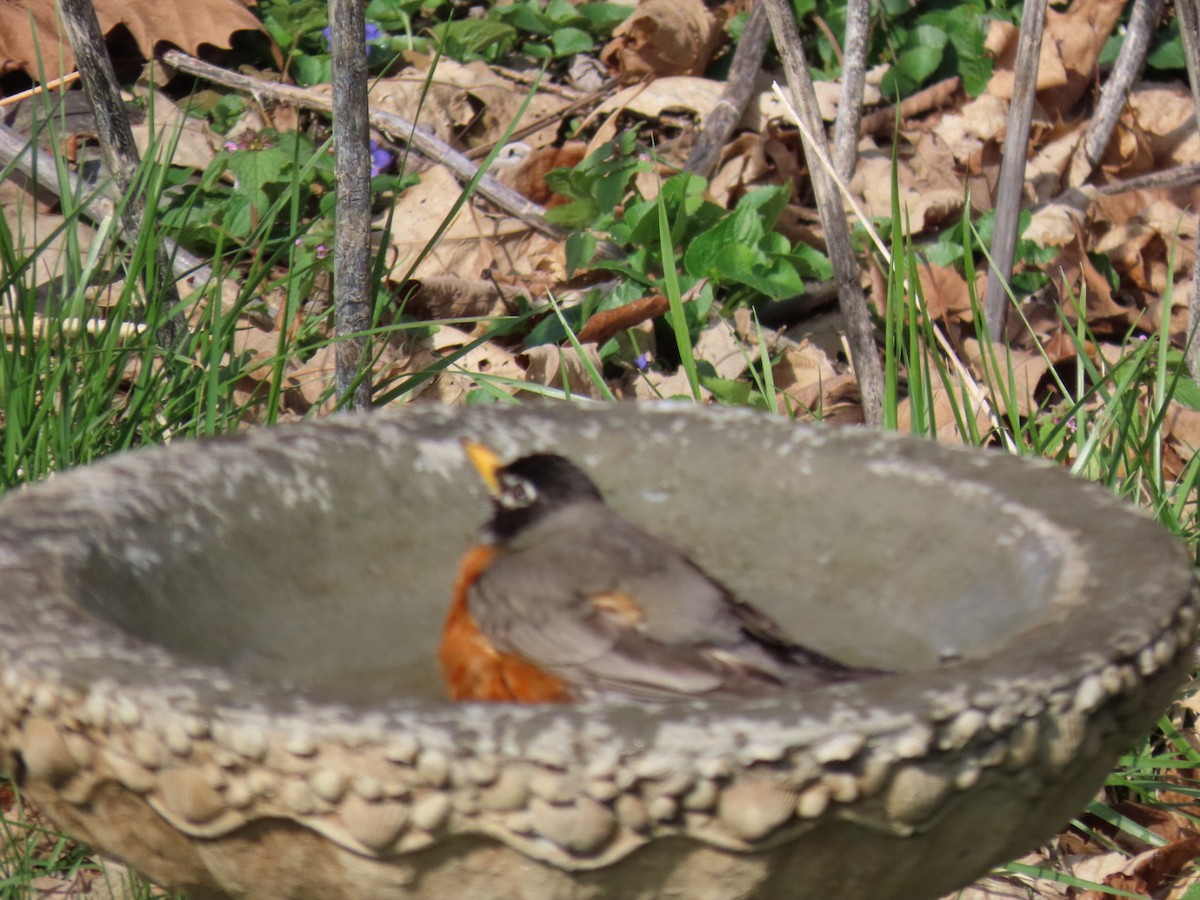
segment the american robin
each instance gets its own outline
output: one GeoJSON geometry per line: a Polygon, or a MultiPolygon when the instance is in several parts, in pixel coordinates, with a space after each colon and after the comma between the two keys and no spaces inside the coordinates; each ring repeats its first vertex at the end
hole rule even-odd
{"type": "Polygon", "coordinates": [[[610,694],[658,700],[766,694],[879,673],[842,664],[792,642],[770,616],[743,602],[670,543],[643,530],[610,509],[589,477],[570,461],[556,454],[531,454],[504,465],[492,449],[464,441],[465,452],[482,477],[492,500],[492,516],[482,529],[480,542],[463,557],[438,655],[448,691],[453,700],[563,702],[610,694]]]}

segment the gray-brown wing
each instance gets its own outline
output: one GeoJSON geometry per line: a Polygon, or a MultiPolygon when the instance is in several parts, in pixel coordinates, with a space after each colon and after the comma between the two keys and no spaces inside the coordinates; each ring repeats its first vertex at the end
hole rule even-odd
{"type": "MultiPolygon", "coordinates": [[[[513,652],[590,693],[614,692],[645,697],[667,697],[757,693],[796,683],[797,669],[789,655],[792,646],[777,624],[763,613],[737,601],[670,544],[630,524],[603,506],[585,510],[567,509],[531,530],[484,573],[471,591],[471,610],[481,629],[502,651],[513,652]]],[[[811,681],[824,680],[813,671],[811,681]]]]}

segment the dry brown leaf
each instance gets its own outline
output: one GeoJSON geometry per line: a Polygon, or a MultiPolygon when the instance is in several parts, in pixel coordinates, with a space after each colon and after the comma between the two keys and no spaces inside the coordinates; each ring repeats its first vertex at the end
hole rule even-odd
{"type": "MultiPolygon", "coordinates": [[[[1064,328],[1060,328],[1045,339],[1042,344],[1042,349],[1052,365],[1056,366],[1063,362],[1077,359],[1079,349],[1076,336],[1068,332],[1064,328]]],[[[1090,358],[1094,358],[1099,352],[1095,344],[1084,342],[1084,351],[1090,358]]]]}
{"type": "Polygon", "coordinates": [[[336,395],[333,389],[336,371],[336,349],[331,343],[320,348],[308,359],[288,367],[287,379],[290,387],[298,392],[309,409],[321,403],[321,413],[333,412],[337,402],[336,395]]]}
{"type": "MultiPolygon", "coordinates": [[[[463,64],[441,56],[431,79],[427,66],[410,66],[394,77],[378,79],[370,83],[369,98],[372,108],[393,113],[415,122],[451,146],[487,144],[498,140],[522,107],[528,88],[501,77],[482,62],[463,64]]],[[[533,96],[519,124],[525,124],[555,114],[567,105],[567,100],[547,92],[539,92],[533,96]]],[[[523,141],[528,147],[536,148],[551,143],[556,135],[556,128],[545,128],[529,135],[523,141]]],[[[331,85],[316,85],[313,90],[331,94],[331,85]]]]}
{"type": "MultiPolygon", "coordinates": [[[[79,253],[86,253],[94,238],[94,231],[82,223],[73,225],[70,229],[65,227],[65,218],[58,213],[37,212],[35,200],[12,184],[12,192],[0,188],[0,196],[9,201],[0,203],[0,211],[4,216],[14,240],[16,259],[29,259],[34,285],[43,285],[63,276],[71,258],[70,242],[79,241],[79,253]]],[[[0,261],[0,275],[3,275],[3,261],[0,261]]]]}
{"type": "MultiPolygon", "coordinates": [[[[952,393],[941,382],[937,381],[931,385],[932,404],[931,411],[936,428],[936,437],[939,442],[960,444],[965,443],[976,444],[970,435],[964,435],[960,429],[955,414],[956,408],[961,412],[964,405],[971,402],[964,399],[962,391],[956,386],[952,393]]],[[[906,396],[897,405],[897,420],[900,433],[912,434],[912,399],[906,396]]],[[[974,420],[974,425],[978,434],[986,435],[992,427],[985,405],[980,400],[971,406],[970,413],[974,420]]],[[[922,423],[921,428],[923,433],[928,423],[922,423]]],[[[955,378],[956,385],[960,382],[955,378]]]]}
{"type": "Polygon", "coordinates": [[[1196,888],[1200,883],[1200,868],[1193,868],[1190,872],[1186,872],[1176,879],[1163,900],[1187,900],[1187,898],[1196,896],[1196,888]]]}
{"type": "Polygon", "coordinates": [[[918,276],[928,316],[935,321],[945,321],[954,318],[970,321],[973,317],[969,288],[964,278],[956,269],[931,263],[924,263],[918,267],[918,276]]]}
{"type": "Polygon", "coordinates": [[[1164,432],[1166,439],[1176,445],[1180,452],[1182,458],[1186,461],[1200,451],[1200,412],[1184,405],[1173,399],[1169,404],[1164,424],[1164,432]]]}
{"type": "Polygon", "coordinates": [[[0,73],[23,70],[35,79],[39,79],[39,57],[47,80],[57,78],[74,68],[74,56],[65,37],[61,33],[55,5],[41,0],[4,0],[0,5],[0,73]]]}
{"type": "Polygon", "coordinates": [[[1058,135],[1042,144],[1033,157],[1027,162],[1025,176],[1026,190],[1037,203],[1048,202],[1060,196],[1066,175],[1087,124],[1087,120],[1081,120],[1072,126],[1062,129],[1058,135]]]}
{"type": "MultiPolygon", "coordinates": [[[[95,0],[94,4],[102,32],[107,35],[120,24],[127,29],[146,58],[152,58],[159,42],[171,44],[195,56],[203,44],[227,49],[232,46],[231,35],[238,31],[255,31],[265,35],[262,25],[241,0],[95,0]]],[[[4,0],[0,5],[0,72],[22,69],[35,79],[39,77],[38,52],[47,78],[56,78],[74,68],[74,57],[65,39],[59,40],[60,31],[54,4],[45,0],[4,0]],[[36,28],[36,45],[30,16],[36,28]]]]}
{"type": "MultiPolygon", "coordinates": [[[[1185,869],[1193,865],[1196,857],[1200,855],[1200,837],[1193,836],[1145,851],[1127,862],[1121,869],[1106,876],[1102,882],[1105,886],[1142,895],[1157,893],[1185,869]]],[[[1112,894],[1102,891],[1088,891],[1081,895],[1080,900],[1108,900],[1112,894]]]]}
{"type": "MultiPolygon", "coordinates": [[[[425,319],[437,320],[495,316],[504,312],[506,305],[495,284],[491,281],[478,279],[474,280],[449,275],[427,278],[410,284],[416,289],[408,301],[407,310],[425,319]]],[[[398,294],[402,296],[406,291],[402,289],[398,294]]]]}
{"type": "MultiPolygon", "coordinates": [[[[1037,82],[1038,99],[1045,108],[1065,115],[1094,80],[1094,74],[1100,52],[1116,24],[1125,5],[1125,0],[1074,0],[1066,12],[1048,9],[1041,46],[1037,82]]],[[[1016,61],[1018,29],[1011,24],[992,19],[985,47],[996,59],[994,73],[986,91],[1004,100],[1012,97],[1013,71],[1016,61]]]]}
{"type": "Polygon", "coordinates": [[[518,356],[518,360],[526,364],[525,381],[565,390],[572,394],[595,398],[600,396],[599,388],[589,372],[585,360],[598,372],[603,368],[595,345],[586,345],[582,356],[573,346],[561,347],[554,344],[544,344],[529,348],[518,356]]]}
{"type": "Polygon", "coordinates": [[[786,347],[779,361],[772,368],[772,379],[777,389],[794,393],[832,380],[838,375],[834,362],[822,348],[805,339],[797,345],[786,347]]]}
{"type": "MultiPolygon", "coordinates": [[[[425,73],[411,69],[407,69],[398,76],[373,80],[370,85],[368,95],[371,108],[394,114],[416,123],[442,141],[452,146],[461,146],[460,134],[477,116],[467,93],[460,88],[435,81],[427,86],[425,73]]],[[[332,84],[318,84],[309,88],[316,93],[332,96],[332,84]]]]}
{"type": "Polygon", "coordinates": [[[1066,245],[1073,241],[1085,225],[1085,212],[1072,202],[1072,196],[1059,201],[1046,204],[1033,211],[1029,225],[1021,234],[1022,239],[1031,241],[1042,247],[1052,246],[1059,247],[1066,245]]]}
{"type": "Polygon", "coordinates": [[[1065,893],[1060,892],[1048,893],[1043,890],[1041,882],[1036,887],[1014,877],[987,876],[974,884],[946,896],[941,900],[1049,900],[1053,898],[1066,897],[1065,893]]]}
{"type": "Polygon", "coordinates": [[[617,91],[597,107],[596,114],[606,116],[619,111],[626,111],[655,120],[667,112],[679,112],[691,114],[701,120],[713,111],[726,86],[723,82],[697,76],[677,75],[660,77],[647,84],[634,84],[617,91]]]}
{"type": "Polygon", "coordinates": [[[1176,273],[1190,272],[1194,258],[1195,217],[1166,200],[1157,199],[1124,220],[1116,220],[1113,228],[1095,242],[1094,251],[1108,255],[1115,269],[1134,286],[1150,293],[1161,294],[1165,291],[1172,255],[1176,273]]]}
{"type": "Polygon", "coordinates": [[[587,144],[579,141],[570,141],[560,147],[549,146],[534,150],[515,165],[501,169],[497,176],[500,181],[536,203],[548,208],[560,206],[568,202],[566,197],[555,193],[546,182],[545,175],[557,168],[572,168],[584,159],[587,153],[587,144]]]}
{"type": "MultiPolygon", "coordinates": [[[[982,382],[998,380],[1008,394],[1010,381],[1009,374],[1011,369],[1012,395],[1007,398],[1009,402],[1016,402],[1016,412],[1023,417],[1037,409],[1035,398],[1038,386],[1049,369],[1049,363],[1040,352],[1017,349],[993,343],[988,358],[984,358],[979,341],[967,338],[964,342],[965,360],[982,382]],[[991,361],[994,357],[1001,374],[990,379],[983,377],[985,373],[992,372],[991,361]]],[[[1003,402],[1004,398],[997,396],[996,402],[1003,402]]],[[[1001,412],[1013,412],[1005,407],[1001,412]]]]}
{"type": "Polygon", "coordinates": [[[710,181],[708,194],[715,203],[727,209],[732,209],[743,195],[756,187],[781,184],[785,182],[800,183],[803,171],[795,132],[783,132],[769,124],[762,133],[745,131],[722,149],[717,171],[710,181]]]}
{"type": "Polygon", "coordinates": [[[725,379],[737,379],[746,371],[748,363],[746,350],[729,322],[723,319],[718,319],[702,330],[693,348],[694,357],[699,362],[706,362],[712,365],[717,377],[725,379]]]}
{"type": "MultiPolygon", "coordinates": [[[[1196,824],[1185,814],[1185,810],[1126,800],[1113,805],[1114,810],[1170,843],[1174,843],[1191,838],[1200,837],[1196,824]]],[[[1194,804],[1194,797],[1175,792],[1161,791],[1156,792],[1158,802],[1166,804],[1178,803],[1184,807],[1194,804]]],[[[1162,774],[1166,780],[1180,783],[1180,777],[1194,775],[1194,770],[1167,770],[1162,774]]]]}
{"type": "MultiPolygon", "coordinates": [[[[505,379],[512,384],[492,383],[498,390],[514,395],[519,389],[517,384],[525,379],[525,373],[512,354],[492,342],[484,342],[460,355],[453,363],[430,380],[412,398],[453,405],[462,403],[468,394],[478,386],[477,375],[491,375],[505,379]]],[[[447,356],[472,343],[475,339],[466,332],[452,326],[440,326],[429,341],[415,350],[409,359],[398,358],[380,376],[380,381],[385,382],[426,370],[447,356]]]]}
{"type": "Polygon", "coordinates": [[[1099,167],[1103,173],[1116,178],[1128,178],[1151,171],[1154,167],[1153,151],[1150,138],[1147,134],[1135,121],[1132,114],[1127,108],[1119,118],[1112,136],[1099,161],[1099,167]]]}
{"type": "MultiPolygon", "coordinates": [[[[513,218],[486,215],[468,203],[459,212],[455,219],[411,277],[422,279],[449,275],[475,280],[490,270],[495,276],[519,275],[551,283],[565,278],[565,262],[563,244],[535,234],[523,223],[513,218]]],[[[397,256],[391,270],[397,279],[406,274],[412,262],[432,238],[462,192],[462,186],[444,166],[433,166],[421,173],[421,183],[406,190],[397,198],[389,238],[397,256]]]]}
{"type": "MultiPolygon", "coordinates": [[[[758,78],[763,89],[752,99],[740,126],[750,128],[755,127],[747,116],[753,111],[756,122],[781,121],[794,128],[792,114],[789,107],[771,87],[772,78],[763,72],[758,78]]],[[[813,87],[821,117],[824,121],[833,122],[836,118],[841,98],[842,86],[840,80],[814,82],[813,87]]],[[[868,72],[868,80],[864,87],[861,103],[864,108],[870,108],[882,102],[883,96],[878,86],[880,78],[887,69],[886,64],[868,72]]],[[[893,120],[889,117],[887,129],[890,133],[893,120]]]]}
{"type": "Polygon", "coordinates": [[[863,420],[860,396],[857,381],[853,373],[846,372],[807,386],[797,385],[783,391],[784,395],[792,400],[797,415],[804,419],[818,418],[829,424],[861,424],[863,420]]]}
{"type": "Polygon", "coordinates": [[[1044,269],[1055,284],[1062,310],[1071,321],[1077,320],[1079,295],[1086,292],[1086,318],[1089,325],[1100,334],[1107,336],[1115,329],[1121,329],[1133,324],[1139,314],[1136,309],[1119,304],[1114,298],[1112,287],[1106,276],[1097,269],[1085,250],[1081,234],[1075,240],[1061,248],[1060,254],[1044,269]]]}
{"type": "Polygon", "coordinates": [[[1192,97],[1185,85],[1142,84],[1130,93],[1127,108],[1153,160],[1153,166],[1161,168],[1200,162],[1200,135],[1195,126],[1196,111],[1192,97]]]}
{"type": "Polygon", "coordinates": [[[602,344],[617,333],[663,314],[669,309],[669,300],[659,292],[656,292],[616,308],[595,312],[580,330],[578,336],[579,342],[602,344]]]}
{"type": "MultiPolygon", "coordinates": [[[[948,147],[938,139],[930,135],[918,139],[919,151],[911,159],[898,160],[899,207],[914,235],[941,224],[950,216],[961,212],[964,196],[960,175],[955,174],[954,161],[948,147]]],[[[851,193],[862,198],[866,215],[873,217],[890,217],[892,213],[892,158],[889,152],[871,152],[862,154],[850,186],[851,193]]]]}
{"type": "Polygon", "coordinates": [[[207,121],[199,117],[185,115],[171,99],[160,92],[155,92],[147,101],[153,107],[153,116],[131,124],[131,131],[140,154],[145,157],[152,145],[156,147],[162,159],[171,150],[170,161],[173,165],[201,170],[206,169],[216,156],[216,150],[224,140],[208,126],[207,121]],[[152,122],[155,130],[151,132],[152,122]]]}
{"type": "Polygon", "coordinates": [[[643,0],[629,17],[614,29],[613,38],[601,51],[601,60],[625,83],[662,76],[702,74],[724,38],[721,21],[699,0],[643,0]]]}
{"type": "Polygon", "coordinates": [[[1129,858],[1125,853],[1113,851],[1098,853],[1090,853],[1077,857],[1068,857],[1063,859],[1064,865],[1073,876],[1088,881],[1103,885],[1109,876],[1118,872],[1123,868],[1129,858]]]}

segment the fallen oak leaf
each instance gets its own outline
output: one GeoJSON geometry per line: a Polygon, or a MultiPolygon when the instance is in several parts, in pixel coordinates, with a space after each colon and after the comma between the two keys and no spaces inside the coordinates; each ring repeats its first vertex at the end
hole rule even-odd
{"type": "MultiPolygon", "coordinates": [[[[125,27],[147,59],[153,58],[157,44],[168,43],[195,57],[203,44],[224,49],[232,48],[232,35],[239,31],[253,31],[267,35],[261,23],[240,0],[95,0],[94,4],[102,33],[107,35],[120,25],[125,27]]],[[[34,78],[39,77],[39,57],[47,79],[56,78],[75,67],[74,55],[59,26],[55,5],[44,0],[5,0],[0,6],[0,72],[22,69],[34,78]],[[35,45],[33,27],[37,35],[35,45]]]]}

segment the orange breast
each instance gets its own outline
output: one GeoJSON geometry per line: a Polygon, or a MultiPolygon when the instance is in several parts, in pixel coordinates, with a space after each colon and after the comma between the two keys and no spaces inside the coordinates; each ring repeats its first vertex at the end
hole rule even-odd
{"type": "Polygon", "coordinates": [[[454,590],[453,600],[445,623],[438,655],[448,695],[454,701],[502,701],[531,703],[548,702],[566,702],[572,700],[567,684],[515,655],[499,652],[480,631],[468,608],[467,597],[471,586],[494,556],[495,547],[479,544],[464,556],[454,590]]]}

